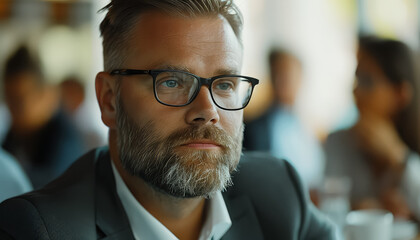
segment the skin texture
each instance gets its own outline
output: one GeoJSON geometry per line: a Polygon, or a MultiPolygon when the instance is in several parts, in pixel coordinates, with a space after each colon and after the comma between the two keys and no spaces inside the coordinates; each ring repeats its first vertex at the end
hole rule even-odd
{"type": "MultiPolygon", "coordinates": [[[[116,81],[121,81],[120,90],[121,101],[131,120],[140,126],[152,121],[156,127],[156,133],[165,138],[177,130],[192,126],[214,126],[223,130],[231,136],[238,136],[242,125],[243,111],[227,111],[219,109],[213,102],[207,87],[203,85],[198,96],[190,105],[183,107],[169,107],[158,103],[155,99],[151,82],[146,83],[133,76],[120,79],[105,72],[100,72],[96,78],[96,89],[98,101],[101,109],[103,122],[109,127],[110,131],[109,141],[111,157],[127,186],[136,198],[146,209],[180,239],[197,239],[203,223],[204,215],[205,199],[201,197],[191,198],[175,198],[156,191],[140,178],[130,175],[122,166],[118,156],[117,140],[118,136],[116,120],[117,103],[116,94],[116,81]]],[[[233,31],[225,19],[217,16],[186,18],[168,15],[151,11],[143,14],[134,28],[133,36],[128,44],[131,49],[123,68],[140,69],[161,69],[169,66],[185,70],[203,77],[209,77],[229,73],[239,73],[242,62],[242,48],[233,31]]],[[[179,148],[177,152],[198,150],[205,151],[220,151],[219,147],[207,143],[203,144],[204,139],[200,142],[194,142],[179,148]]]]}

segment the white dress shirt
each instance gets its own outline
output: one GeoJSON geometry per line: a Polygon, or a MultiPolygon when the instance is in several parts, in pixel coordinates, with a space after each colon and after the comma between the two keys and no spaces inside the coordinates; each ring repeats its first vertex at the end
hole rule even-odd
{"type": "MultiPolygon", "coordinates": [[[[136,200],[122,179],[112,161],[112,167],[115,179],[117,193],[127,214],[130,225],[136,240],[147,240],[151,239],[158,240],[178,240],[178,238],[153,216],[136,200]]],[[[224,200],[220,191],[219,191],[209,200],[208,204],[207,215],[198,240],[220,240],[222,236],[226,233],[232,224],[224,200]]]]}

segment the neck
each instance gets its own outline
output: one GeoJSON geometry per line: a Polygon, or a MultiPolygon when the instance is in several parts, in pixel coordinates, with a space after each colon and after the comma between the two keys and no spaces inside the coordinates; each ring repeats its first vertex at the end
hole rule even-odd
{"type": "Polygon", "coordinates": [[[114,163],[116,168],[130,191],[139,203],[152,215],[158,220],[176,236],[180,239],[198,239],[205,217],[205,199],[200,197],[196,198],[177,198],[157,190],[144,181],[141,177],[133,176],[126,171],[119,160],[118,151],[116,142],[115,133],[111,129],[110,134],[110,142],[109,146],[110,150],[111,158],[114,163]]]}

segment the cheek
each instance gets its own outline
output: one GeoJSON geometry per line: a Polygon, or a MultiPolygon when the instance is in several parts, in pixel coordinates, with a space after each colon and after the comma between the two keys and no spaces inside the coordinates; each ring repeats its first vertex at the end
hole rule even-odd
{"type": "Polygon", "coordinates": [[[380,103],[381,99],[380,95],[376,94],[372,94],[366,93],[365,94],[355,95],[356,101],[358,106],[362,108],[371,110],[373,111],[379,107],[380,107],[380,103]]]}
{"type": "Polygon", "coordinates": [[[377,89],[370,92],[362,92],[364,93],[358,92],[355,96],[356,102],[360,110],[368,112],[383,114],[387,115],[392,113],[395,109],[396,105],[395,97],[392,92],[387,89],[377,89]]]}
{"type": "Polygon", "coordinates": [[[373,94],[372,99],[372,100],[379,109],[379,107],[383,108],[387,107],[391,107],[394,105],[395,99],[396,95],[395,97],[393,90],[389,88],[380,88],[373,94]]]}
{"type": "MultiPolygon", "coordinates": [[[[137,122],[141,120],[148,121],[147,117],[148,119],[155,114],[157,102],[156,102],[153,94],[153,90],[147,87],[143,86],[135,81],[127,81],[122,84],[120,91],[120,97],[126,113],[128,113],[132,119],[137,122]]],[[[136,80],[134,79],[126,79],[129,80],[136,80]]]]}
{"type": "Polygon", "coordinates": [[[237,136],[240,130],[243,123],[243,110],[239,110],[241,111],[233,111],[231,112],[227,111],[223,111],[219,112],[220,118],[220,123],[223,129],[227,132],[232,136],[237,136]]]}
{"type": "Polygon", "coordinates": [[[147,123],[151,122],[158,128],[153,130],[157,131],[161,135],[166,136],[184,126],[180,125],[184,122],[183,119],[183,112],[178,108],[168,107],[163,105],[159,103],[155,100],[154,95],[146,96],[128,96],[124,100],[124,106],[127,113],[129,113],[130,117],[133,121],[139,125],[143,125],[147,123]]]}

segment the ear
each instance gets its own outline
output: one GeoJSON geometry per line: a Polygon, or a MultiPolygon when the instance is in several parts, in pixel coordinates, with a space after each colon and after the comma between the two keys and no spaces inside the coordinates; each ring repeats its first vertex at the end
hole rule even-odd
{"type": "Polygon", "coordinates": [[[400,108],[403,109],[407,107],[411,102],[413,97],[413,88],[411,84],[406,81],[403,81],[403,82],[399,88],[398,91],[398,93],[400,101],[400,108]]]}
{"type": "Polygon", "coordinates": [[[102,122],[111,129],[116,128],[116,94],[117,94],[116,90],[115,81],[113,77],[109,73],[105,72],[101,72],[96,75],[95,84],[96,94],[98,103],[100,107],[102,122]]]}

